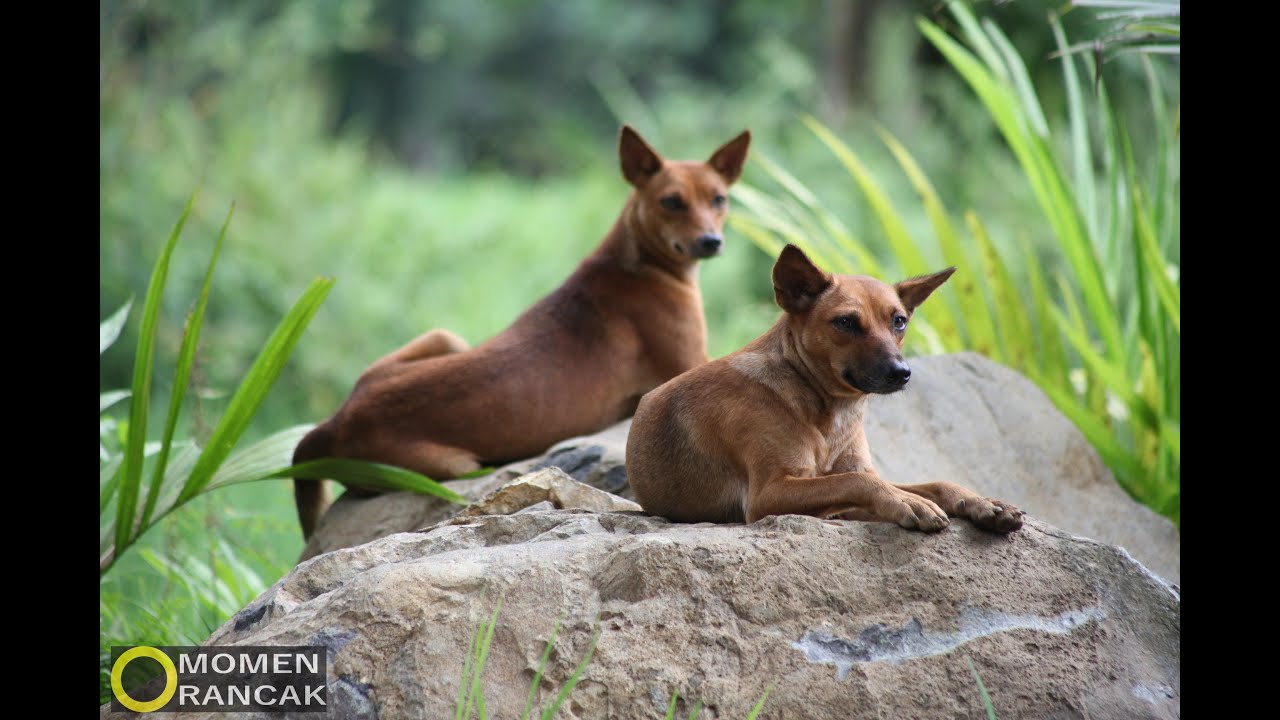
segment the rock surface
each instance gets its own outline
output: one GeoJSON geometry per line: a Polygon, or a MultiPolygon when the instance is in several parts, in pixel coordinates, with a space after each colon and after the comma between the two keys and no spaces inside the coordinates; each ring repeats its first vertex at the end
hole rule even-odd
{"type": "MultiPolygon", "coordinates": [[[[1073,533],[1122,546],[1148,567],[1176,584],[1180,581],[1180,535],[1174,524],[1133,500],[1122,490],[1087,441],[1034,384],[1016,372],[974,353],[912,358],[913,379],[904,392],[873,398],[868,413],[868,437],[879,473],[892,482],[909,483],[948,480],[1015,504],[1032,516],[1073,533]]],[[[334,549],[349,547],[397,532],[417,530],[452,516],[459,508],[432,497],[397,493],[370,498],[342,496],[325,516],[301,559],[334,549]]],[[[556,465],[580,482],[632,499],[624,471],[627,421],[594,435],[563,441],[544,456],[507,466],[485,478],[449,483],[454,490],[474,500],[532,469],[556,465]]]]}
{"type": "Polygon", "coordinates": [[[632,501],[575,481],[559,468],[552,466],[524,475],[494,491],[463,509],[456,517],[463,518],[486,515],[502,515],[515,513],[531,507],[546,505],[551,509],[579,509],[593,512],[642,511],[641,506],[632,501]]]}
{"type": "MultiPolygon", "coordinates": [[[[459,506],[435,497],[405,492],[363,496],[346,493],[340,496],[323,516],[300,557],[300,562],[335,549],[350,547],[398,532],[414,531],[448,519],[459,512],[459,506]]],[[[553,467],[558,468],[574,480],[623,498],[634,499],[626,480],[625,449],[630,419],[595,434],[566,440],[555,445],[544,455],[515,462],[499,468],[489,475],[474,479],[449,481],[447,486],[473,502],[530,472],[553,467]]]]}
{"type": "Polygon", "coordinates": [[[1007,500],[1037,518],[1072,533],[1123,547],[1142,563],[1175,584],[1180,582],[1180,534],[1173,522],[1134,500],[1122,489],[1087,440],[1035,384],[1017,372],[972,352],[912,359],[913,377],[905,392],[874,398],[868,410],[868,439],[879,474],[892,482],[912,483],[946,480],[965,485],[984,495],[1007,500]]]}
{"type": "Polygon", "coordinates": [[[557,613],[566,613],[540,688],[540,703],[553,697],[585,654],[597,616],[600,632],[594,655],[559,717],[589,719],[662,718],[673,691],[680,694],[677,717],[687,717],[695,700],[703,701],[702,718],[743,718],[772,683],[762,718],[977,718],[985,714],[968,660],[972,660],[1001,718],[1174,718],[1180,715],[1180,602],[1176,591],[1117,548],[1066,533],[1031,518],[1021,531],[998,537],[959,521],[934,536],[892,526],[790,516],[766,518],[751,525],[674,524],[641,514],[527,510],[513,515],[460,518],[423,532],[400,534],[305,561],[213,634],[208,645],[327,645],[330,649],[330,699],[344,717],[452,717],[471,633],[504,597],[482,682],[489,717],[519,717],[557,613]]]}

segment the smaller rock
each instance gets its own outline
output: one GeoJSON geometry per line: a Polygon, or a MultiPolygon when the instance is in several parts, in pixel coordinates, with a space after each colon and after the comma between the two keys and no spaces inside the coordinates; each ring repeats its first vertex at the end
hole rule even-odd
{"type": "Polygon", "coordinates": [[[552,466],[524,475],[490,493],[461,511],[456,517],[472,517],[484,515],[508,515],[547,501],[556,509],[579,509],[595,512],[638,511],[643,510],[638,504],[576,481],[558,467],[552,466]]]}

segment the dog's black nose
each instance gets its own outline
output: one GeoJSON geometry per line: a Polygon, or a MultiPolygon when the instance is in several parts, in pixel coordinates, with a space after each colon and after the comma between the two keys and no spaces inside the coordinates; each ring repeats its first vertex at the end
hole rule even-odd
{"type": "Polygon", "coordinates": [[[713,234],[707,234],[697,238],[697,244],[699,249],[702,254],[707,255],[713,254],[718,251],[722,243],[721,236],[713,234]]]}
{"type": "Polygon", "coordinates": [[[888,376],[890,382],[899,385],[904,385],[910,378],[911,374],[911,370],[909,366],[902,362],[897,362],[889,369],[888,376]]]}

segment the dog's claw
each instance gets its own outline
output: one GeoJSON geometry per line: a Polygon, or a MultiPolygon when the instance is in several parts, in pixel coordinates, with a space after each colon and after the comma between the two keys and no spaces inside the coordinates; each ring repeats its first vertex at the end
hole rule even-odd
{"type": "Polygon", "coordinates": [[[971,511],[966,514],[977,527],[991,532],[1006,533],[1019,529],[1022,525],[1025,512],[1003,501],[987,500],[970,504],[971,511]],[[990,509],[983,509],[989,503],[990,509]]]}

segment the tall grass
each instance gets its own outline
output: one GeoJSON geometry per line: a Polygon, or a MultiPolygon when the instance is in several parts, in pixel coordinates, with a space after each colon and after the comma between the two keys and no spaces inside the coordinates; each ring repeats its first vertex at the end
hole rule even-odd
{"type": "MultiPolygon", "coordinates": [[[[173,253],[196,198],[192,194],[155,263],[143,308],[131,390],[101,393],[101,413],[127,396],[130,401],[128,420],[123,432],[123,450],[113,457],[100,438],[100,573],[104,575],[120,555],[158,520],[200,494],[235,483],[305,474],[366,483],[385,488],[414,490],[462,503],[466,500],[430,479],[396,468],[345,460],[322,460],[290,468],[292,450],[310,426],[303,425],[285,429],[235,454],[234,448],[285,365],[292,350],[335,281],[321,277],[311,283],[262,348],[202,448],[195,440],[173,441],[193,369],[214,271],[233,214],[229,211],[214,245],[201,289],[185,323],[161,441],[148,445],[147,434],[159,312],[173,253]],[[150,478],[141,510],[143,483],[148,457],[150,461],[150,478]]],[[[100,325],[100,350],[104,354],[119,335],[132,303],[128,303],[100,325]]]]}
{"type": "Polygon", "coordinates": [[[858,238],[798,179],[756,150],[754,157],[780,191],[774,196],[744,183],[734,193],[746,209],[730,216],[729,223],[772,256],[787,242],[797,243],[831,271],[899,277],[933,271],[945,264],[962,268],[942,292],[945,299],[915,323],[929,352],[974,350],[1019,370],[1037,383],[1088,439],[1132,496],[1180,524],[1180,327],[1178,135],[1150,58],[1140,57],[1148,79],[1151,113],[1146,127],[1155,148],[1147,165],[1137,160],[1125,120],[1117,116],[1090,56],[1070,53],[1058,18],[1051,13],[1048,24],[1061,52],[1068,107],[1065,123],[1049,124],[1021,58],[999,27],[989,20],[979,22],[963,3],[949,2],[963,44],[932,23],[920,18],[917,26],[979,98],[1018,164],[1040,210],[1047,230],[1016,239],[993,238],[976,211],[963,213],[963,230],[906,147],[886,129],[878,128],[879,136],[913,186],[935,240],[923,243],[854,149],[811,116],[802,121],[849,172],[884,233],[881,243],[858,238]]]}

